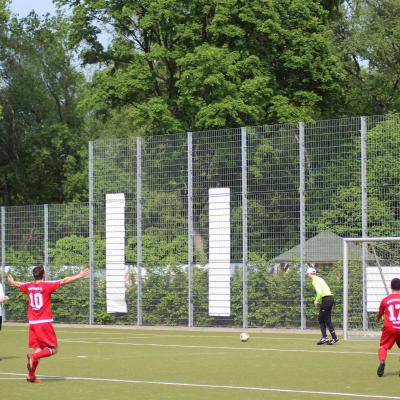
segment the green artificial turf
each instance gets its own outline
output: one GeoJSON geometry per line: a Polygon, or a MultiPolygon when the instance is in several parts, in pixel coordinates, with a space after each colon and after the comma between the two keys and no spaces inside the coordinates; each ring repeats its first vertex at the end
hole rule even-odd
{"type": "Polygon", "coordinates": [[[41,385],[26,383],[27,326],[6,326],[0,333],[0,382],[2,399],[102,400],[117,399],[163,400],[167,399],[186,400],[208,399],[213,400],[249,400],[264,399],[277,400],[312,399],[387,398],[400,399],[400,382],[397,350],[393,350],[389,356],[384,378],[376,377],[378,340],[343,341],[333,346],[315,346],[319,337],[315,335],[286,333],[250,333],[250,342],[242,343],[239,339],[239,333],[210,331],[125,329],[102,328],[56,327],[59,339],[59,353],[53,357],[42,359],[37,373],[44,378],[41,385]],[[344,396],[351,393],[359,396],[344,396]]]}

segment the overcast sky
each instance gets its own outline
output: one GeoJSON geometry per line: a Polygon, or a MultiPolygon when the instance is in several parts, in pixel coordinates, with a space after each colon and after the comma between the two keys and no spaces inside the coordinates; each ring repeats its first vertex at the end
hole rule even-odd
{"type": "Polygon", "coordinates": [[[42,15],[48,13],[48,12],[52,14],[55,13],[55,7],[52,0],[11,0],[10,8],[13,13],[17,14],[21,17],[25,17],[33,9],[37,14],[42,15]]]}

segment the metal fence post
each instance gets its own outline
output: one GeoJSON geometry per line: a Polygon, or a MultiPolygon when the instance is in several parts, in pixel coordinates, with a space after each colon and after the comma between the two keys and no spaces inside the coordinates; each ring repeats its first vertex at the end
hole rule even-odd
{"type": "MultiPolygon", "coordinates": [[[[1,282],[3,289],[3,291],[6,295],[5,280],[4,282],[5,274],[6,251],[6,239],[5,234],[6,236],[5,220],[6,216],[5,207],[1,207],[1,282]]],[[[6,321],[6,317],[5,308],[1,303],[0,306],[3,310],[2,316],[4,322],[6,321]]]]}
{"type": "Polygon", "coordinates": [[[48,250],[49,250],[48,244],[49,246],[49,219],[48,208],[48,204],[44,204],[44,255],[44,265],[45,274],[48,275],[49,273],[49,266],[48,264],[49,254],[48,250]]]}
{"type": "Polygon", "coordinates": [[[93,143],[91,140],[89,143],[89,267],[90,271],[89,286],[89,324],[94,324],[94,168],[93,147],[93,143]]]}
{"type": "Polygon", "coordinates": [[[345,341],[348,337],[348,245],[347,241],[343,238],[343,337],[345,341]]]}
{"type": "MultiPolygon", "coordinates": [[[[362,228],[362,237],[368,237],[367,207],[367,143],[366,136],[367,132],[366,121],[366,117],[361,115],[361,206],[362,228]]],[[[367,266],[367,243],[363,242],[362,245],[362,260],[363,294],[362,298],[363,304],[363,330],[368,330],[367,300],[366,268],[367,266]]]]}
{"type": "Polygon", "coordinates": [[[193,159],[192,132],[188,132],[187,137],[188,141],[188,145],[187,149],[188,153],[188,326],[193,328],[193,159]]]}
{"type": "Polygon", "coordinates": [[[142,180],[142,167],[141,144],[141,137],[136,137],[137,167],[136,185],[137,217],[137,325],[141,326],[143,322],[142,317],[142,270],[141,272],[142,264],[142,180]]]}
{"type": "Polygon", "coordinates": [[[247,187],[247,131],[244,126],[241,130],[241,154],[242,170],[241,168],[242,176],[242,236],[243,234],[242,243],[242,252],[243,274],[243,328],[248,328],[248,220],[247,197],[248,196],[247,187]]]}
{"type": "Polygon", "coordinates": [[[301,328],[302,330],[306,328],[305,308],[304,289],[305,273],[304,269],[305,247],[306,234],[305,215],[305,126],[304,122],[300,122],[298,127],[299,129],[299,166],[300,170],[299,172],[300,180],[299,185],[300,225],[300,290],[301,324],[301,328]]]}

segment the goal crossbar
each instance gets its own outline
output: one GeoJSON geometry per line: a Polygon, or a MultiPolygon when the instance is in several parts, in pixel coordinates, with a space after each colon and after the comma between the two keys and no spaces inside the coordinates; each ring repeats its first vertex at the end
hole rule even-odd
{"type": "Polygon", "coordinates": [[[400,237],[351,237],[343,238],[343,301],[343,339],[346,340],[348,339],[348,264],[349,260],[348,247],[349,243],[357,243],[389,242],[400,241],[400,237]]]}

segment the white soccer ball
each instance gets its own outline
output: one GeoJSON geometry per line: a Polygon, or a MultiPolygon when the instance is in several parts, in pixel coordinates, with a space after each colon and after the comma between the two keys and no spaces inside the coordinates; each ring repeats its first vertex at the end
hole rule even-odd
{"type": "Polygon", "coordinates": [[[243,342],[247,342],[249,339],[249,335],[246,333],[244,332],[240,334],[240,340],[243,342]]]}

